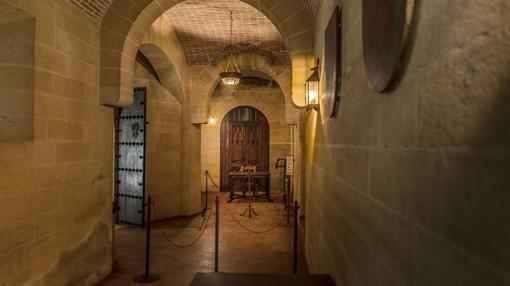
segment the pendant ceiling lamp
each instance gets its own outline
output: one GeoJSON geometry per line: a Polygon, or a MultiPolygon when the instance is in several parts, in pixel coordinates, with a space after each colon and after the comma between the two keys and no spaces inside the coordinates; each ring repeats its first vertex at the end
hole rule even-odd
{"type": "Polygon", "coordinates": [[[220,74],[221,79],[223,84],[229,86],[233,86],[238,85],[242,76],[233,56],[232,50],[233,44],[233,13],[231,10],[230,14],[231,18],[230,17],[231,22],[230,29],[230,53],[225,71],[221,73],[220,74]]]}

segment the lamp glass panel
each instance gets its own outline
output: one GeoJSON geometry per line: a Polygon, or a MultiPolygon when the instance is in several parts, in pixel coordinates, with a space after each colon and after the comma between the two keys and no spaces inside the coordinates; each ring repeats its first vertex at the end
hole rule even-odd
{"type": "Polygon", "coordinates": [[[319,104],[319,82],[317,81],[308,81],[306,84],[306,95],[307,105],[315,105],[319,104]]]}
{"type": "Polygon", "coordinates": [[[240,80],[239,78],[229,77],[224,77],[226,78],[222,78],[222,83],[225,85],[231,86],[239,84],[240,80]]]}

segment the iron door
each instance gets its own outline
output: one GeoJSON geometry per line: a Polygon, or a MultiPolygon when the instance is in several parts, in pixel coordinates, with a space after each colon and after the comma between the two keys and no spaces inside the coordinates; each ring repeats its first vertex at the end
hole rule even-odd
{"type": "Polygon", "coordinates": [[[126,108],[119,109],[117,120],[118,132],[116,145],[117,147],[117,181],[118,185],[117,198],[118,208],[117,223],[137,227],[144,227],[144,209],[145,187],[144,181],[145,177],[145,167],[146,113],[146,88],[135,88],[134,93],[134,101],[132,105],[126,108]]]}

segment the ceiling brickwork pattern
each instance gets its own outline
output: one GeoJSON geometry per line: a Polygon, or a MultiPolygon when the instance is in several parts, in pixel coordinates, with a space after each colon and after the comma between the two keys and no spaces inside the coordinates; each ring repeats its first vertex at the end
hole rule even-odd
{"type": "MultiPolygon", "coordinates": [[[[113,0],[67,0],[70,2],[89,16],[93,18],[99,22],[102,18],[106,12],[106,11],[113,0]]],[[[310,16],[314,18],[316,17],[320,4],[321,0],[302,0],[306,9],[310,16]]]]}
{"type": "Polygon", "coordinates": [[[314,19],[316,17],[320,7],[321,0],[302,0],[305,7],[305,8],[310,16],[314,19]]]}
{"type": "Polygon", "coordinates": [[[275,62],[287,65],[289,64],[289,55],[280,33],[274,25],[267,17],[252,6],[240,1],[234,0],[189,0],[171,8],[166,14],[176,31],[183,45],[187,57],[191,64],[210,64],[227,55],[231,52],[235,53],[242,52],[257,52],[265,55],[275,62]],[[230,31],[231,21],[230,11],[233,11],[232,38],[232,45],[230,41],[230,31]]]}
{"type": "MultiPolygon", "coordinates": [[[[165,14],[175,27],[184,47],[186,55],[191,64],[210,64],[227,55],[231,52],[255,52],[264,55],[273,62],[285,65],[290,65],[289,56],[284,42],[279,32],[268,18],[251,5],[237,0],[188,0],[175,6],[165,14]],[[233,45],[230,45],[230,11],[234,11],[233,40],[233,45]]],[[[87,15],[97,21],[101,21],[109,6],[115,0],[67,0],[87,15]]],[[[306,10],[311,17],[315,18],[319,9],[321,0],[302,0],[306,10]]]]}
{"type": "Polygon", "coordinates": [[[109,6],[113,0],[68,0],[74,5],[81,10],[87,15],[92,18],[98,21],[98,22],[101,21],[109,6]]]}

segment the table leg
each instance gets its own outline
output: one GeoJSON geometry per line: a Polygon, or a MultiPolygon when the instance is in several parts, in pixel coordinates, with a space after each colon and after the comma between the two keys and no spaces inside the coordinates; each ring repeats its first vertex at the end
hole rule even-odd
{"type": "Polygon", "coordinates": [[[228,203],[232,202],[233,201],[233,197],[234,193],[233,186],[234,186],[233,181],[234,179],[231,177],[229,180],[228,189],[229,187],[230,193],[228,203]]]}
{"type": "Polygon", "coordinates": [[[272,198],[271,200],[270,189],[270,177],[267,177],[266,180],[266,197],[269,202],[273,202],[272,198]]]}

